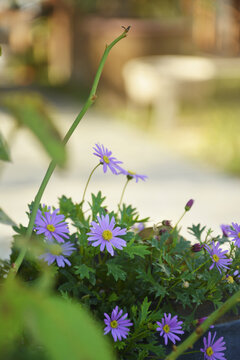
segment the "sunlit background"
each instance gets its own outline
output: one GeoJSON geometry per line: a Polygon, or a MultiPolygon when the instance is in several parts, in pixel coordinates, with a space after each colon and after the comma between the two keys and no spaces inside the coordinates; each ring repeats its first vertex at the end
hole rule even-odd
{"type": "MultiPolygon", "coordinates": [[[[150,216],[150,220],[155,223],[167,217],[175,223],[180,216],[187,200],[192,197],[197,201],[189,217],[183,221],[184,232],[192,222],[205,224],[216,230],[221,223],[237,222],[240,191],[240,13],[240,1],[236,0],[37,0],[0,0],[0,41],[2,55],[0,59],[0,83],[1,95],[0,130],[9,145],[12,163],[1,162],[0,206],[14,221],[27,223],[26,213],[28,204],[32,201],[50,160],[33,135],[19,123],[19,114],[12,111],[11,102],[18,102],[18,109],[23,109],[25,103],[21,97],[27,92],[29,102],[54,121],[56,127],[63,136],[87,97],[104,48],[123,31],[122,26],[131,26],[128,36],[113,48],[106,63],[99,86],[96,103],[69,144],[69,160],[66,170],[58,171],[49,184],[43,199],[45,203],[57,206],[57,199],[63,193],[80,202],[84,185],[91,170],[96,163],[91,151],[94,143],[99,142],[113,150],[115,156],[138,173],[149,175],[148,183],[130,184],[131,188],[126,194],[125,201],[137,206],[143,217],[150,216]]],[[[124,183],[120,176],[116,179],[109,175],[97,174],[88,192],[102,190],[111,206],[116,206],[124,183]]],[[[8,253],[11,230],[7,225],[0,225],[3,256],[8,253]]]]}

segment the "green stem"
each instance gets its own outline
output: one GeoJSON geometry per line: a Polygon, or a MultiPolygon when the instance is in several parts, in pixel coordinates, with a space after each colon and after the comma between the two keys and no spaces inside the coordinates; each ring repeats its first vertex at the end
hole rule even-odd
{"type": "MultiPolygon", "coordinates": [[[[33,208],[31,213],[29,222],[27,230],[25,236],[26,242],[25,246],[21,248],[20,252],[15,262],[12,266],[12,268],[9,274],[10,277],[14,277],[18,271],[18,270],[21,265],[27,251],[27,245],[32,233],[37,212],[42,196],[49,181],[55,169],[56,165],[55,161],[51,161],[49,166],[38,191],[34,200],[33,208]]],[[[126,37],[129,28],[126,28],[123,33],[114,40],[113,40],[111,44],[106,46],[105,50],[102,57],[94,79],[91,91],[87,100],[82,109],[78,115],[69,129],[63,140],[63,144],[66,144],[77,127],[79,123],[87,111],[89,107],[93,104],[96,98],[96,92],[102,71],[108,55],[113,46],[122,39],[126,37]]]]}
{"type": "Polygon", "coordinates": [[[188,211],[184,211],[184,212],[175,225],[170,232],[171,233],[175,230],[177,226],[182,219],[186,213],[188,211]]]}
{"type": "Polygon", "coordinates": [[[174,360],[176,359],[183,353],[188,349],[192,347],[192,346],[207,330],[210,326],[211,325],[215,323],[217,319],[224,315],[227,311],[237,303],[240,302],[240,290],[236,293],[221,306],[215,311],[199,326],[196,329],[185,341],[174,349],[165,359],[166,360],[174,360]]]}
{"type": "Polygon", "coordinates": [[[118,210],[120,211],[120,206],[121,206],[124,194],[129,181],[131,180],[129,179],[128,178],[123,188],[122,192],[118,206],[118,210]]]}
{"type": "Polygon", "coordinates": [[[92,175],[97,168],[97,167],[101,165],[101,163],[100,163],[96,165],[91,172],[88,178],[84,191],[82,199],[82,203],[81,201],[82,204],[82,206],[85,198],[86,191],[89,183],[92,176],[92,175]]]}
{"type": "Polygon", "coordinates": [[[156,312],[159,308],[163,298],[162,294],[160,297],[157,305],[155,310],[156,312]]]}

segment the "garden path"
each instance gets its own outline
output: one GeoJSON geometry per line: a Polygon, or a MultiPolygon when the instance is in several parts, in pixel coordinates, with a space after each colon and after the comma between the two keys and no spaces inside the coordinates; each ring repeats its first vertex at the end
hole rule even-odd
{"type": "MultiPolygon", "coordinates": [[[[92,155],[92,146],[98,142],[109,148],[118,159],[123,161],[125,168],[141,174],[145,174],[149,177],[147,181],[138,183],[130,182],[126,190],[124,201],[137,207],[141,217],[149,216],[152,224],[164,219],[170,219],[175,223],[183,212],[185,204],[190,198],[196,199],[194,206],[181,222],[182,232],[186,236],[188,225],[200,223],[211,227],[216,235],[221,232],[219,227],[221,223],[239,222],[240,180],[195,163],[189,162],[153,141],[150,135],[135,127],[100,114],[93,108],[86,115],[67,145],[69,152],[69,161],[66,170],[57,170],[51,179],[43,196],[42,203],[57,206],[57,198],[64,194],[77,202],[81,200],[84,187],[90,172],[97,162],[96,157],[92,155]]],[[[32,201],[48,166],[48,159],[30,134],[25,130],[20,130],[15,139],[12,146],[12,155],[13,163],[5,165],[2,171],[0,190],[0,205],[15,222],[27,224],[26,212],[28,203],[32,201]]],[[[87,194],[88,199],[91,192],[101,191],[107,197],[106,203],[109,209],[116,209],[125,180],[122,176],[115,176],[108,172],[105,175],[99,167],[91,180],[87,194]]],[[[78,106],[59,100],[53,102],[54,107],[53,114],[60,129],[65,133],[78,112],[78,106]]],[[[8,257],[12,231],[10,227],[0,224],[0,257],[8,257]]],[[[1,130],[6,134],[10,123],[5,113],[0,113],[1,130]]]]}

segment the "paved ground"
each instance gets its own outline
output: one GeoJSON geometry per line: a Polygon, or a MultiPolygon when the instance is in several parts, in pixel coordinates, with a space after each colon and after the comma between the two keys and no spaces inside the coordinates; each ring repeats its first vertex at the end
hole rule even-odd
{"type": "MultiPolygon", "coordinates": [[[[56,171],[49,184],[43,197],[42,203],[57,206],[57,198],[63,194],[70,197],[75,201],[80,201],[86,181],[91,170],[97,163],[97,159],[92,153],[92,146],[97,142],[101,143],[113,151],[114,156],[123,161],[125,168],[149,176],[147,182],[130,183],[126,191],[125,202],[130,203],[137,207],[142,217],[150,216],[151,222],[155,223],[163,219],[171,219],[174,224],[181,215],[186,202],[191,198],[195,199],[195,203],[192,209],[181,222],[183,234],[187,235],[187,227],[200,222],[215,230],[215,234],[220,233],[219,224],[239,220],[240,180],[231,177],[186,161],[177,155],[164,148],[147,134],[136,128],[103,116],[92,109],[84,118],[68,144],[70,159],[67,169],[63,171],[56,171]]],[[[25,130],[21,130],[14,141],[12,148],[12,155],[13,163],[4,165],[1,172],[0,195],[0,205],[15,222],[27,224],[27,203],[31,202],[40,184],[48,165],[48,159],[30,134],[25,130]]],[[[104,175],[100,167],[92,178],[87,195],[100,189],[107,198],[106,203],[110,208],[116,208],[125,180],[123,176],[115,176],[109,173],[104,175]]],[[[60,101],[55,104],[54,116],[60,128],[64,134],[77,114],[79,108],[60,101]]],[[[0,257],[8,257],[12,231],[10,227],[0,224],[0,257]]],[[[0,127],[4,134],[8,132],[10,121],[5,114],[0,114],[0,127]]]]}

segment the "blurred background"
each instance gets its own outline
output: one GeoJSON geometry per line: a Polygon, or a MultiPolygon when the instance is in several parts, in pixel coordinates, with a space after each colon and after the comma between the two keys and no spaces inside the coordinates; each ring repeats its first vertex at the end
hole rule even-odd
{"type": "MultiPolygon", "coordinates": [[[[0,128],[2,140],[7,142],[12,163],[1,162],[0,206],[17,222],[26,222],[27,205],[34,197],[49,161],[49,153],[45,135],[41,136],[29,120],[29,116],[49,125],[51,131],[63,136],[87,97],[104,48],[123,31],[122,26],[131,26],[128,36],[113,48],[106,63],[99,86],[97,102],[68,146],[69,154],[67,169],[58,171],[48,187],[44,197],[45,202],[56,205],[56,199],[64,192],[78,201],[89,172],[96,162],[92,157],[92,146],[98,141],[114,151],[114,155],[138,172],[149,175],[149,183],[131,185],[133,190],[126,195],[125,201],[136,205],[144,217],[149,215],[153,223],[165,218],[176,220],[180,216],[186,201],[193,197],[198,201],[196,208],[185,224],[203,222],[216,229],[221,222],[238,221],[240,158],[240,0],[12,0],[0,0],[0,41],[2,55],[0,59],[0,83],[1,97],[0,128]]],[[[109,194],[109,204],[117,204],[123,182],[100,174],[89,192],[101,189],[109,194]]],[[[1,242],[6,244],[6,254],[9,244],[9,228],[0,224],[3,229],[1,242]]]]}

